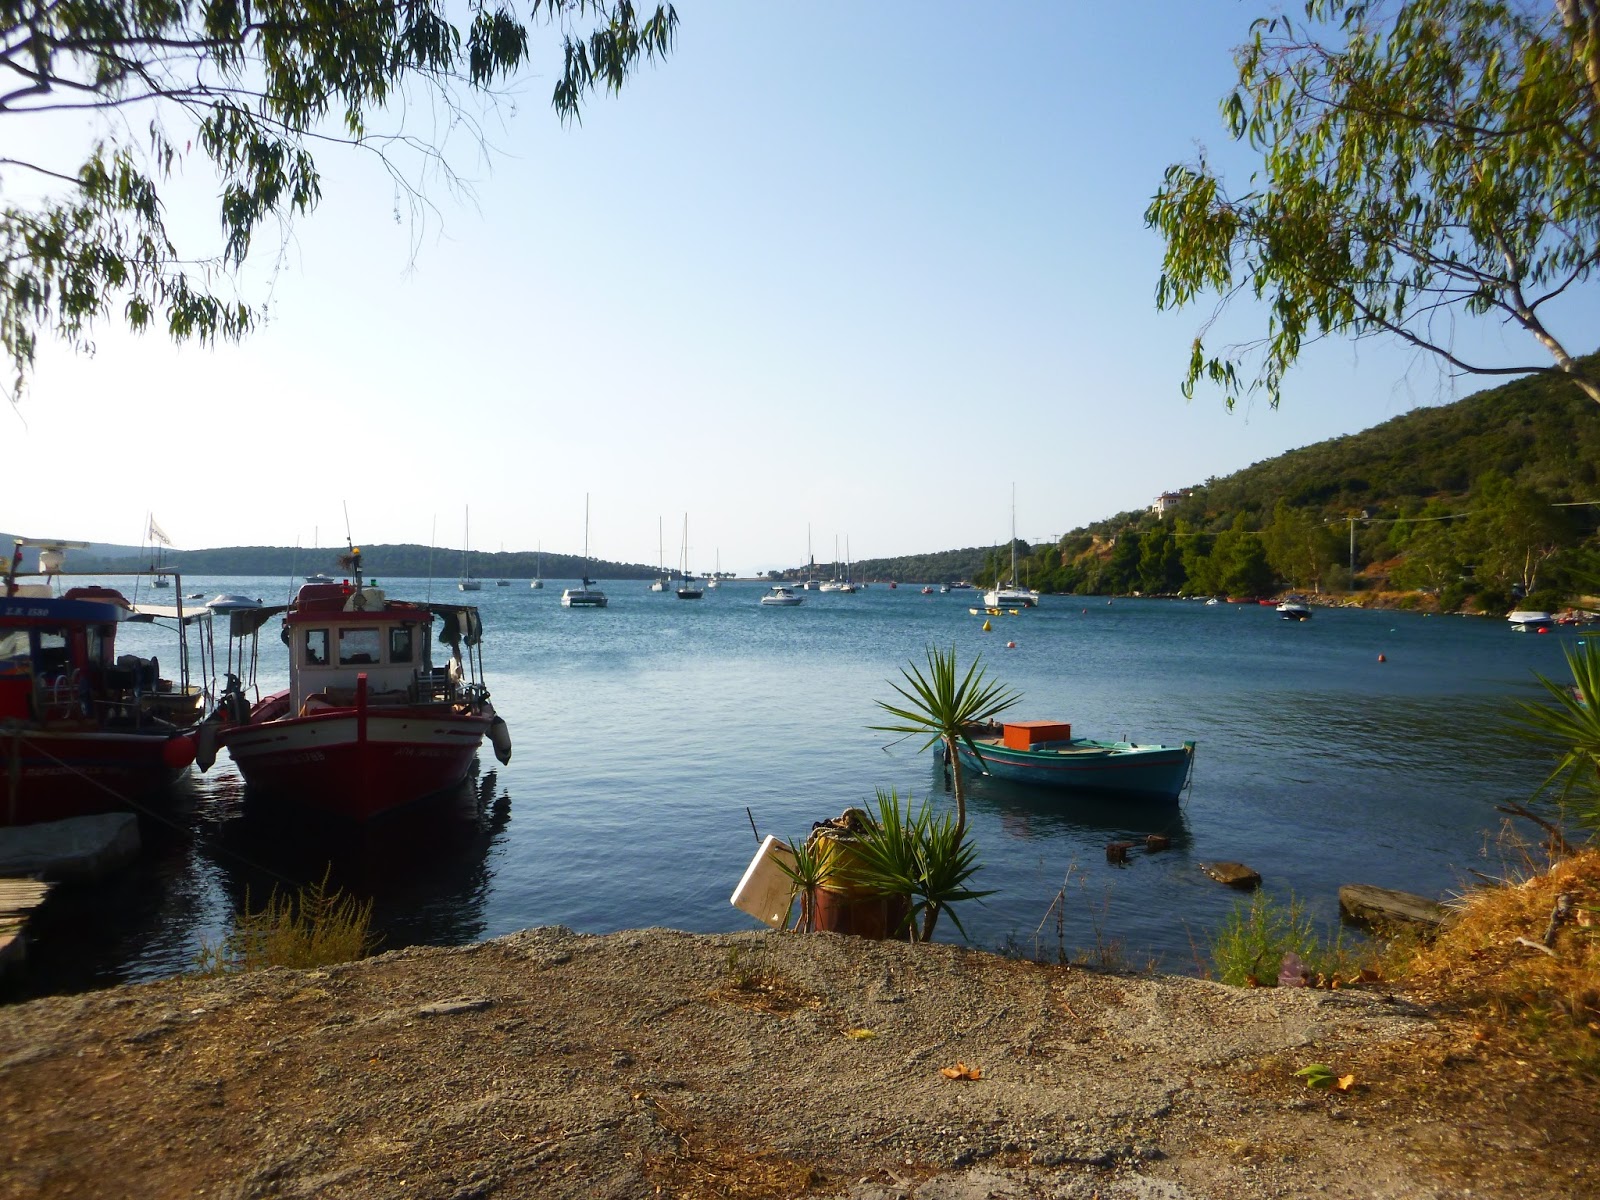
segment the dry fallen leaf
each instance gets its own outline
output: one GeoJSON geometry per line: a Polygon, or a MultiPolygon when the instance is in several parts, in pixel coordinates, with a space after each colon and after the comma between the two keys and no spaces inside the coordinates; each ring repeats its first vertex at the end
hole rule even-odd
{"type": "Polygon", "coordinates": [[[876,1037],[875,1031],[867,1028],[853,1028],[846,1031],[846,1036],[854,1040],[864,1040],[876,1037]]]}
{"type": "Polygon", "coordinates": [[[1337,1089],[1341,1091],[1348,1091],[1355,1081],[1355,1077],[1352,1073],[1338,1077],[1336,1084],[1337,1089]]]}
{"type": "Polygon", "coordinates": [[[969,1066],[963,1062],[958,1060],[954,1067],[948,1067],[940,1068],[941,1075],[952,1080],[958,1079],[977,1080],[981,1079],[981,1068],[976,1066],[969,1066]]]}

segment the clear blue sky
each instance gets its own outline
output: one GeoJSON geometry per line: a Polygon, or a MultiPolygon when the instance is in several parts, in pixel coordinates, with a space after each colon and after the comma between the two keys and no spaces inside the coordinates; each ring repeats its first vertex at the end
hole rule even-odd
{"type": "MultiPolygon", "coordinates": [[[[1392,345],[1335,343],[1312,350],[1289,381],[1284,407],[1226,410],[1215,392],[1186,403],[1177,387],[1205,308],[1159,314],[1153,302],[1162,245],[1141,218],[1166,166],[1206,146],[1241,188],[1250,164],[1226,143],[1216,107],[1233,80],[1231,52],[1266,5],[1218,0],[1150,4],[682,1],[678,50],[564,129],[548,108],[554,43],[486,126],[491,156],[457,132],[449,140],[452,165],[473,182],[468,200],[433,179],[424,223],[396,218],[396,190],[375,163],[351,152],[323,154],[325,202],[277,255],[267,235],[243,294],[271,301],[272,321],[241,347],[182,348],[103,325],[92,357],[49,345],[19,416],[2,413],[9,479],[0,525],[30,534],[137,543],[150,510],[180,547],[342,542],[346,501],[356,541],[459,544],[469,503],[474,549],[581,549],[585,492],[592,494],[591,548],[598,558],[654,562],[661,518],[671,563],[688,513],[692,568],[748,571],[803,561],[809,524],[819,560],[847,536],[856,559],[999,542],[1008,536],[1013,481],[1019,534],[1035,540],[1149,501],[1158,493],[1475,390],[1392,345]]],[[[171,217],[190,247],[216,240],[208,183],[192,176],[171,217]]],[[[1498,361],[1539,362],[1538,349],[1488,327],[1461,330],[1461,342],[1498,361]]],[[[418,97],[404,117],[411,132],[432,135],[440,116],[418,97]]],[[[1226,322],[1237,337],[1265,327],[1243,308],[1226,322]]]]}

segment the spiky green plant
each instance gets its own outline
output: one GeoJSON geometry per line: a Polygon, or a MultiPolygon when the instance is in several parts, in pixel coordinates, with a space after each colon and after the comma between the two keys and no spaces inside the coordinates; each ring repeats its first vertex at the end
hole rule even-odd
{"type": "Polygon", "coordinates": [[[803,933],[814,931],[816,900],[816,892],[826,879],[828,869],[826,859],[811,840],[803,839],[797,842],[792,839],[786,843],[793,860],[791,864],[776,856],[773,860],[792,883],[791,898],[798,895],[802,901],[801,924],[803,933]]]}
{"type": "Polygon", "coordinates": [[[1554,704],[1520,701],[1512,730],[1520,736],[1556,752],[1556,764],[1535,794],[1553,791],[1570,816],[1593,835],[1600,834],[1600,639],[1588,639],[1564,653],[1573,682],[1569,685],[1535,674],[1554,704]]]}
{"type": "Polygon", "coordinates": [[[959,749],[964,743],[975,755],[977,751],[968,728],[988,722],[1017,703],[1022,694],[987,678],[978,654],[963,675],[959,667],[954,644],[947,654],[930,645],[926,650],[927,674],[913,662],[901,671],[906,686],[888,681],[904,702],[877,701],[877,705],[900,723],[869,726],[872,730],[913,736],[928,735],[921,750],[942,742],[949,767],[956,812],[955,837],[960,844],[966,831],[966,803],[959,749]]]}
{"type": "Polygon", "coordinates": [[[980,868],[975,847],[957,832],[955,819],[950,813],[936,814],[927,800],[918,808],[910,796],[903,805],[895,790],[876,790],[876,810],[854,847],[851,881],[880,894],[903,898],[910,903],[904,920],[914,940],[930,941],[940,916],[947,911],[963,937],[967,936],[953,905],[993,894],[992,890],[975,890],[969,882],[980,868]]]}

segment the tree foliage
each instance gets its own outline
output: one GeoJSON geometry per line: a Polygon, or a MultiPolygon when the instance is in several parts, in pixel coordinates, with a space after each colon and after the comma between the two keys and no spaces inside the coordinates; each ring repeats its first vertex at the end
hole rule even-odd
{"type": "Polygon", "coordinates": [[[597,89],[616,91],[639,64],[668,54],[678,19],[670,4],[642,14],[631,0],[530,0],[526,22],[499,0],[469,0],[462,19],[440,0],[360,0],[327,4],[293,0],[0,0],[0,118],[29,121],[38,149],[18,151],[24,127],[13,123],[0,166],[0,343],[10,360],[15,396],[26,381],[41,336],[56,336],[84,349],[93,324],[114,311],[135,331],[161,325],[176,340],[240,339],[260,320],[262,311],[229,292],[232,275],[245,261],[263,224],[287,224],[314,209],[322,194],[314,147],[342,141],[378,155],[413,205],[427,201],[408,168],[418,162],[450,174],[437,138],[408,130],[401,111],[422,92],[450,128],[477,125],[461,100],[473,94],[487,101],[530,60],[529,25],[558,25],[563,58],[551,101],[561,120],[577,119],[583,98],[597,89]],[[195,250],[169,231],[162,191],[194,160],[201,160],[217,179],[221,246],[195,250]],[[63,149],[86,116],[97,132],[86,156],[76,161],[63,149]]]}
{"type": "Polygon", "coordinates": [[[1490,317],[1528,332],[1589,398],[1600,402],[1600,372],[1576,359],[1546,321],[1551,302],[1587,291],[1600,261],[1600,0],[1306,0],[1303,20],[1284,15],[1257,21],[1237,57],[1239,84],[1221,105],[1228,132],[1264,157],[1247,190],[1233,195],[1207,160],[1170,166],[1145,218],[1167,240],[1157,306],[1181,307],[1210,292],[1219,296],[1218,313],[1240,292],[1253,295],[1268,307],[1266,336],[1219,353],[1205,345],[1210,320],[1194,341],[1184,392],[1204,378],[1222,387],[1229,403],[1259,388],[1277,405],[1286,373],[1307,343],[1328,336],[1393,335],[1471,373],[1521,374],[1540,366],[1493,367],[1458,356],[1452,343],[1457,317],[1490,317]]]}

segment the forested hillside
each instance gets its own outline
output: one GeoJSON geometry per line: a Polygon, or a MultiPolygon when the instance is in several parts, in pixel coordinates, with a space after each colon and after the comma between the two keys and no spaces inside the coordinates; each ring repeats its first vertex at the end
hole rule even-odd
{"type": "MultiPolygon", "coordinates": [[[[161,564],[191,575],[261,575],[294,578],[318,572],[339,576],[341,548],[243,546],[184,551],[161,550],[161,564]]],[[[458,578],[464,561],[459,550],[408,544],[363,546],[363,569],[369,577],[458,578]]],[[[524,552],[472,553],[470,573],[481,579],[531,579],[537,570],[550,579],[577,579],[584,568],[581,556],[547,553],[524,552]]],[[[73,571],[126,570],[132,565],[125,554],[98,555],[92,550],[71,552],[68,563],[73,571]]],[[[595,579],[639,579],[653,576],[654,567],[594,560],[589,565],[589,576],[595,579]]],[[[155,557],[148,549],[137,566],[148,566],[155,557]]]]}
{"type": "MultiPolygon", "coordinates": [[[[1282,591],[1402,590],[1452,610],[1467,601],[1492,612],[1522,602],[1555,608],[1572,594],[1600,589],[1597,466],[1600,461],[1600,408],[1553,371],[1477,393],[1452,404],[1413,411],[1363,432],[1301,448],[1227,476],[1180,488],[1182,498],[1161,517],[1149,511],[1123,513],[1065,534],[1055,546],[1019,547],[1025,581],[1046,592],[1266,595],[1282,591]]],[[[942,581],[960,576],[986,582],[1010,568],[1008,549],[862,562],[859,576],[942,581]]]]}

